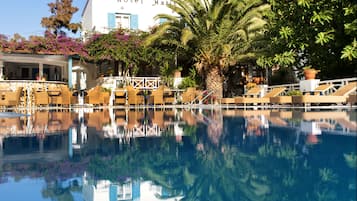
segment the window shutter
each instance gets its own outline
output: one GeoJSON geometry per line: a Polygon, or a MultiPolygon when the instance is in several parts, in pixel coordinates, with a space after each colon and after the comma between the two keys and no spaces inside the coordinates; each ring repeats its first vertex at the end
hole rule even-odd
{"type": "Polygon", "coordinates": [[[113,13],[108,13],[108,29],[114,29],[115,27],[115,14],[113,13]]]}
{"type": "Polygon", "coordinates": [[[134,201],[136,200],[140,200],[140,180],[138,179],[136,180],[134,180],[132,186],[132,197],[134,201]]]}
{"type": "Polygon", "coordinates": [[[161,24],[167,21],[167,19],[165,18],[159,18],[159,24],[161,24]]]}
{"type": "Polygon", "coordinates": [[[108,200],[112,201],[116,201],[118,200],[117,197],[117,193],[118,195],[117,191],[118,187],[115,185],[111,184],[109,187],[109,197],[110,199],[108,200]]]}
{"type": "Polygon", "coordinates": [[[130,18],[130,29],[136,29],[134,30],[138,29],[138,15],[131,15],[130,18]]]}

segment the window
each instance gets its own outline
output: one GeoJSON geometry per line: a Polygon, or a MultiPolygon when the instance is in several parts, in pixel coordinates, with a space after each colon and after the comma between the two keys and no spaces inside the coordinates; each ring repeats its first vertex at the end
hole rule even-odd
{"type": "Polygon", "coordinates": [[[119,28],[130,29],[130,17],[129,15],[121,14],[116,14],[116,20],[115,18],[116,28],[119,28]]]}
{"type": "Polygon", "coordinates": [[[135,14],[114,13],[113,13],[108,13],[108,29],[110,30],[118,28],[122,28],[127,29],[137,30],[139,27],[139,25],[138,20],[139,16],[135,14]]]}

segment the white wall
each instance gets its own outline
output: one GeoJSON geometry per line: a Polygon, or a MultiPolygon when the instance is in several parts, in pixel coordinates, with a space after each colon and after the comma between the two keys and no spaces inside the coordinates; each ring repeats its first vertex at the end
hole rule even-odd
{"type": "Polygon", "coordinates": [[[82,21],[83,31],[89,31],[88,29],[89,25],[91,28],[95,27],[95,30],[102,33],[108,33],[108,13],[118,13],[133,14],[138,15],[138,27],[140,30],[147,31],[150,29],[149,28],[159,23],[159,21],[156,21],[152,18],[158,14],[164,13],[169,14],[173,14],[173,12],[165,5],[170,3],[170,0],[108,0],[104,1],[100,0],[89,0],[89,3],[93,3],[87,6],[83,13],[84,13],[82,21]],[[92,23],[91,20],[90,14],[92,14],[92,23]],[[92,9],[92,12],[86,11],[92,9]]]}
{"type": "Polygon", "coordinates": [[[83,11],[82,18],[82,30],[86,30],[81,32],[82,36],[82,37],[86,35],[88,31],[91,31],[93,27],[92,24],[92,6],[92,0],[88,0],[86,6],[85,10],[83,11]]]}

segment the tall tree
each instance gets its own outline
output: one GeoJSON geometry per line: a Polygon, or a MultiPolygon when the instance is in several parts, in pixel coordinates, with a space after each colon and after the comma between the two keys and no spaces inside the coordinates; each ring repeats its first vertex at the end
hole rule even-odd
{"type": "Polygon", "coordinates": [[[195,67],[205,80],[205,85],[208,90],[214,91],[214,95],[218,98],[222,97],[223,91],[224,71],[230,66],[238,62],[248,58],[255,57],[255,50],[252,43],[258,38],[265,23],[263,19],[263,12],[270,7],[261,0],[244,0],[240,1],[230,0],[172,0],[173,4],[167,5],[177,15],[169,15],[161,14],[156,17],[167,21],[160,25],[155,34],[148,38],[149,42],[155,40],[168,33],[180,34],[175,38],[180,41],[181,45],[193,47],[195,50],[195,67]]]}
{"type": "Polygon", "coordinates": [[[78,8],[72,6],[72,0],[57,0],[53,3],[49,3],[48,6],[50,7],[50,11],[52,15],[49,17],[43,17],[41,21],[41,25],[56,35],[60,34],[61,33],[65,33],[60,29],[64,28],[74,33],[75,33],[79,30],[81,26],[80,23],[71,23],[72,18],[74,13],[78,12],[78,8]]]}
{"type": "Polygon", "coordinates": [[[321,70],[321,78],[326,79],[346,77],[350,77],[357,64],[357,42],[355,42],[357,37],[357,5],[356,1],[346,0],[298,0],[294,1],[282,0],[269,0],[272,12],[270,16],[269,30],[268,34],[271,39],[271,44],[269,61],[261,62],[262,66],[277,65],[295,67],[299,70],[302,66],[309,65],[321,70]]]}

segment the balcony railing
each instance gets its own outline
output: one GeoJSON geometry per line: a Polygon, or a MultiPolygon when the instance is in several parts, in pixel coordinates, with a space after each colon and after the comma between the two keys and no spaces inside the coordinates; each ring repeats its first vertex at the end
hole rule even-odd
{"type": "Polygon", "coordinates": [[[129,77],[116,76],[112,76],[108,77],[102,77],[97,79],[97,83],[106,88],[116,89],[121,83],[135,87],[133,88],[142,89],[155,89],[159,87],[162,81],[160,77],[129,77]]]}
{"type": "MultiPolygon", "coordinates": [[[[335,88],[339,88],[341,86],[348,84],[350,82],[357,81],[357,78],[346,78],[342,79],[326,80],[324,80],[320,81],[319,84],[333,84],[335,88]]],[[[283,87],[287,88],[288,91],[295,90],[299,90],[299,83],[294,83],[292,84],[274,85],[268,86],[268,91],[269,91],[273,88],[279,87],[283,87]]]]}

